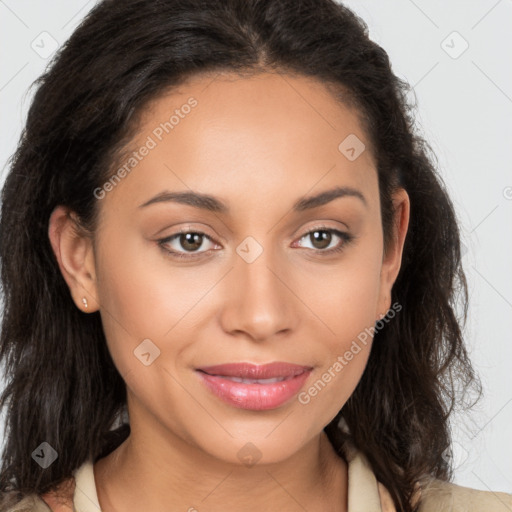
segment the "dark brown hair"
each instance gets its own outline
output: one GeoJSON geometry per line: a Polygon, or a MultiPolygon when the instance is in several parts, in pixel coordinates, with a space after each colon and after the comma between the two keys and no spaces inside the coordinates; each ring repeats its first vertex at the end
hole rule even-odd
{"type": "Polygon", "coordinates": [[[99,205],[93,191],[107,181],[115,169],[117,156],[136,131],[138,116],[152,99],[202,72],[256,73],[267,71],[304,75],[334,86],[340,102],[356,106],[377,164],[385,248],[390,244],[393,215],[391,193],[396,186],[404,186],[411,200],[411,216],[400,272],[392,290],[392,302],[403,306],[399,314],[375,335],[369,360],[355,392],[325,430],[337,451],[347,435],[367,457],[379,481],[388,488],[398,511],[410,512],[413,485],[425,477],[451,480],[453,470],[445,454],[451,443],[448,417],[474,383],[481,396],[481,386],[471,364],[461,335],[467,312],[467,284],[462,267],[458,224],[454,210],[437,169],[435,155],[416,129],[413,106],[406,101],[410,86],[393,73],[386,51],[369,39],[366,24],[349,9],[331,0],[104,0],[94,7],[53,59],[47,71],[35,83],[37,87],[19,145],[13,157],[1,196],[0,250],[4,311],[0,342],[0,360],[4,363],[6,386],[0,399],[0,408],[6,408],[6,440],[0,476],[4,507],[30,493],[42,494],[54,488],[91,456],[94,461],[110,452],[129,435],[129,426],[118,421],[126,403],[126,387],[108,352],[99,312],[85,315],[75,306],[49,243],[48,220],[56,205],[66,205],[77,214],[82,225],[94,233],[99,205]],[[30,455],[45,440],[58,452],[58,460],[43,470],[30,455]],[[351,433],[342,432],[336,424],[343,417],[351,433]]]}

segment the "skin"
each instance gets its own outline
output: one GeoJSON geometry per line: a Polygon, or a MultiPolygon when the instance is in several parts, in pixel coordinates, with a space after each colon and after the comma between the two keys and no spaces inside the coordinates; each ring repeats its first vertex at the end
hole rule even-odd
{"type": "Polygon", "coordinates": [[[100,311],[110,353],[127,386],[131,434],[115,451],[93,464],[98,495],[102,511],[171,510],[228,511],[347,511],[347,464],[334,451],[323,430],[349,398],[363,374],[372,340],[306,405],[294,398],[274,410],[248,411],[224,403],[205,387],[194,369],[201,366],[242,361],[260,364],[279,360],[315,367],[302,390],[307,390],[346,352],[359,334],[369,328],[391,307],[391,289],[399,271],[409,218],[409,197],[402,188],[393,196],[396,207],[394,242],[384,257],[377,173],[369,142],[354,111],[338,103],[322,83],[304,77],[264,73],[247,79],[233,75],[197,76],[173,92],[156,99],[145,109],[132,149],[140,148],[158,125],[192,96],[199,104],[174,127],[125,178],[100,200],[101,216],[94,243],[74,228],[73,217],[64,207],[57,207],[50,218],[49,237],[74,301],[83,312],[100,311]],[[217,197],[229,206],[230,214],[215,213],[178,203],[161,202],[142,208],[137,207],[163,191],[200,191],[217,197]],[[294,201],[339,186],[353,187],[365,195],[366,205],[356,197],[344,196],[312,210],[292,212],[294,201]],[[178,237],[165,245],[167,249],[198,256],[189,260],[172,259],[156,241],[177,233],[182,228],[209,235],[195,251],[178,237]],[[367,147],[353,162],[338,150],[339,143],[354,133],[367,147]],[[247,236],[253,237],[264,251],[250,264],[235,252],[247,236]],[[161,352],[148,367],[142,364],[133,352],[148,337],[161,352]],[[349,245],[331,231],[331,242],[323,244],[308,234],[319,226],[347,232],[355,237],[349,245]],[[262,456],[253,466],[244,465],[236,453],[250,441],[262,456]],[[346,244],[341,252],[324,255],[326,250],[346,244]],[[84,295],[89,303],[86,310],[81,302],[84,295]]]}

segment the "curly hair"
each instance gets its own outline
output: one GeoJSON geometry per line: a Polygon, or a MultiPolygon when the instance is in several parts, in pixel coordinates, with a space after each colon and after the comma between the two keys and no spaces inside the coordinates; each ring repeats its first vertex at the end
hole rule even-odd
{"type": "Polygon", "coordinates": [[[68,206],[86,229],[94,233],[99,209],[94,190],[109,179],[147,103],[191,77],[204,72],[256,73],[266,71],[312,77],[330,86],[339,102],[356,108],[377,165],[384,247],[391,242],[393,217],[392,191],[401,186],[408,192],[411,206],[409,229],[403,251],[402,266],[392,289],[392,301],[402,305],[401,313],[375,335],[370,357],[358,385],[342,409],[324,429],[337,452],[347,437],[365,454],[378,480],[387,487],[398,511],[409,512],[417,509],[411,503],[415,484],[428,478],[453,479],[453,469],[445,454],[452,444],[448,418],[473,385],[481,396],[481,383],[471,364],[461,333],[467,316],[468,288],[461,262],[460,232],[454,208],[438,170],[435,155],[415,125],[414,106],[406,100],[411,87],[393,73],[387,53],[369,38],[367,24],[346,7],[332,0],[103,0],[95,6],[53,58],[45,73],[32,84],[37,86],[18,147],[12,156],[2,195],[0,226],[1,279],[5,306],[0,341],[0,359],[4,364],[6,384],[0,399],[0,410],[6,408],[6,440],[0,472],[1,507],[32,493],[43,494],[55,488],[91,456],[96,461],[122,443],[130,433],[129,425],[119,421],[126,406],[126,387],[109,354],[99,312],[84,316],[75,306],[47,236],[49,218],[56,205],[68,206]],[[42,471],[30,455],[45,440],[58,452],[58,460],[42,471]],[[343,419],[350,430],[344,431],[337,424],[343,419]]]}

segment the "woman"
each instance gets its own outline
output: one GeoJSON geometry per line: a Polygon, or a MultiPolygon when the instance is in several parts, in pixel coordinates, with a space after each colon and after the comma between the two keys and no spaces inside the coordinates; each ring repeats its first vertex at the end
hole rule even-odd
{"type": "Polygon", "coordinates": [[[449,416],[459,398],[456,389],[480,388],[466,351],[454,305],[459,286],[467,303],[466,280],[461,266],[459,230],[453,206],[418,134],[405,98],[407,86],[392,73],[386,52],[368,38],[365,24],[348,9],[329,0],[273,1],[125,0],[100,2],[80,25],[39,83],[24,132],[3,189],[0,234],[5,309],[0,350],[8,374],[1,404],[7,407],[7,437],[0,477],[3,510],[63,511],[202,510],[368,511],[510,510],[512,495],[470,489],[451,484],[449,416]]]}

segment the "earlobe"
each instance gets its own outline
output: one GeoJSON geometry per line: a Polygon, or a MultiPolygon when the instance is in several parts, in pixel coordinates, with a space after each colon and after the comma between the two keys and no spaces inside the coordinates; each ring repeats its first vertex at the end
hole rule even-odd
{"type": "Polygon", "coordinates": [[[64,206],[57,206],[50,216],[48,234],[52,248],[57,260],[61,273],[69,288],[74,301],[79,309],[86,312],[95,312],[99,306],[97,298],[94,255],[91,237],[80,226],[74,213],[64,206]]]}

